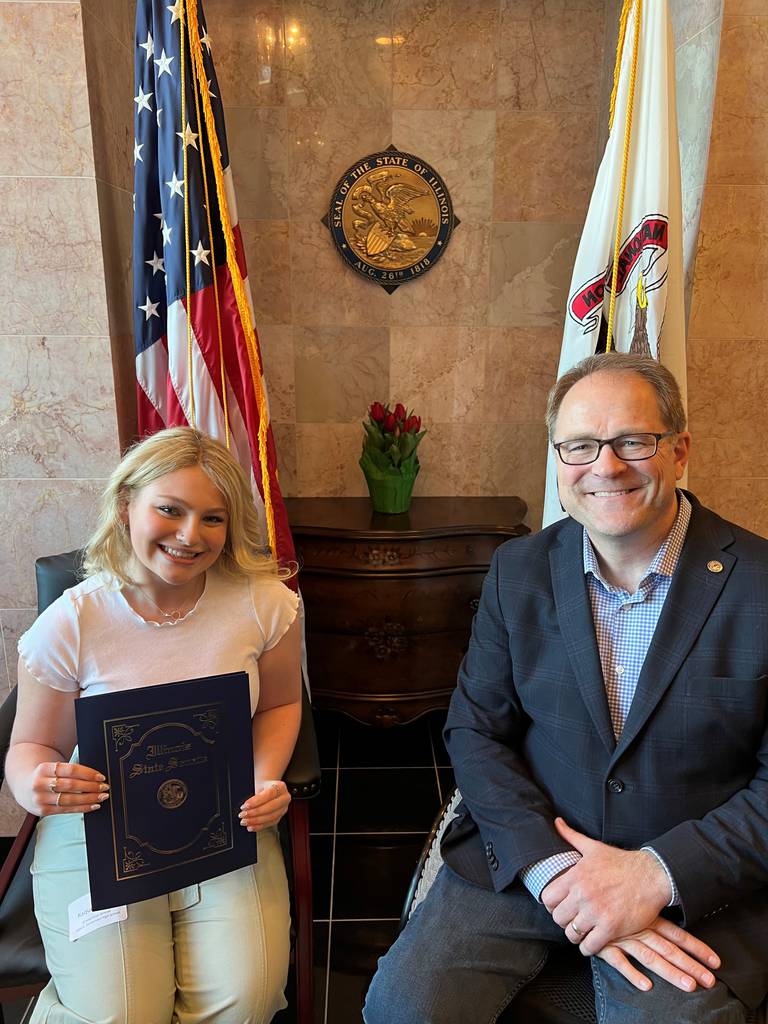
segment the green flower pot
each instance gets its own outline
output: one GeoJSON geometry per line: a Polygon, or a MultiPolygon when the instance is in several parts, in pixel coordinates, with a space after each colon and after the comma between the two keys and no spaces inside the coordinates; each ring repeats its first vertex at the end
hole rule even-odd
{"type": "Polygon", "coordinates": [[[399,514],[408,511],[410,505],[414,483],[419,470],[418,464],[414,473],[408,475],[377,473],[364,469],[364,473],[374,511],[387,514],[399,514]]]}

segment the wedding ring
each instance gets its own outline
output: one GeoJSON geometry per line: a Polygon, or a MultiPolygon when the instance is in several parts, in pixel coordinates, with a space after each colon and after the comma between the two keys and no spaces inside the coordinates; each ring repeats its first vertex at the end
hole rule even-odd
{"type": "Polygon", "coordinates": [[[580,936],[584,933],[577,927],[573,921],[571,923],[571,927],[575,935],[580,936]]]}
{"type": "Polygon", "coordinates": [[[54,778],[58,778],[58,768],[60,764],[61,763],[57,761],[54,765],[54,778]]]}
{"type": "Polygon", "coordinates": [[[56,806],[59,807],[62,794],[61,792],[57,792],[56,806]]]}
{"type": "Polygon", "coordinates": [[[55,777],[49,782],[49,787],[52,793],[58,793],[57,786],[57,777],[55,777]]]}

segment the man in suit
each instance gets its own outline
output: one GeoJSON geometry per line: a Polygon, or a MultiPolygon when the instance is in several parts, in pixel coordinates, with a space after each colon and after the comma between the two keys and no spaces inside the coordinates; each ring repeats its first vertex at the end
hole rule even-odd
{"type": "Polygon", "coordinates": [[[678,487],[691,447],[678,386],[669,371],[649,357],[612,353],[588,358],[560,379],[548,399],[548,428],[558,459],[558,492],[569,517],[536,535],[501,546],[489,571],[446,724],[446,741],[463,800],[442,844],[444,863],[429,894],[380,965],[363,1011],[366,1024],[487,1024],[541,968],[554,944],[571,942],[590,960],[600,1024],[741,1024],[768,991],[768,542],[725,521],[678,487]]]}

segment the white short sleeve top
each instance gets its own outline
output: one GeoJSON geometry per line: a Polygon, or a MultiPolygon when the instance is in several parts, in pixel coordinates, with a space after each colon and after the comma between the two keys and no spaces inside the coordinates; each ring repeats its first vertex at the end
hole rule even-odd
{"type": "Polygon", "coordinates": [[[94,576],[66,591],[44,611],[19,640],[18,649],[25,667],[41,683],[59,690],[78,691],[84,696],[243,670],[249,674],[252,715],[257,708],[259,693],[258,658],[277,644],[296,617],[299,597],[279,580],[268,576],[231,580],[214,571],[207,572],[204,592],[195,606],[183,619],[161,623],[147,622],[130,607],[121,590],[101,576],[94,576]]]}

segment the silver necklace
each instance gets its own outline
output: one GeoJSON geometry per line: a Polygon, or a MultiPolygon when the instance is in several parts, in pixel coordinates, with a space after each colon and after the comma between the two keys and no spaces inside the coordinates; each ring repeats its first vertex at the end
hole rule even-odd
{"type": "Polygon", "coordinates": [[[182,616],[181,614],[184,607],[187,602],[183,602],[178,608],[170,612],[166,611],[156,602],[151,597],[140,585],[136,584],[140,592],[160,613],[166,621],[175,622],[179,621],[182,616]]]}

